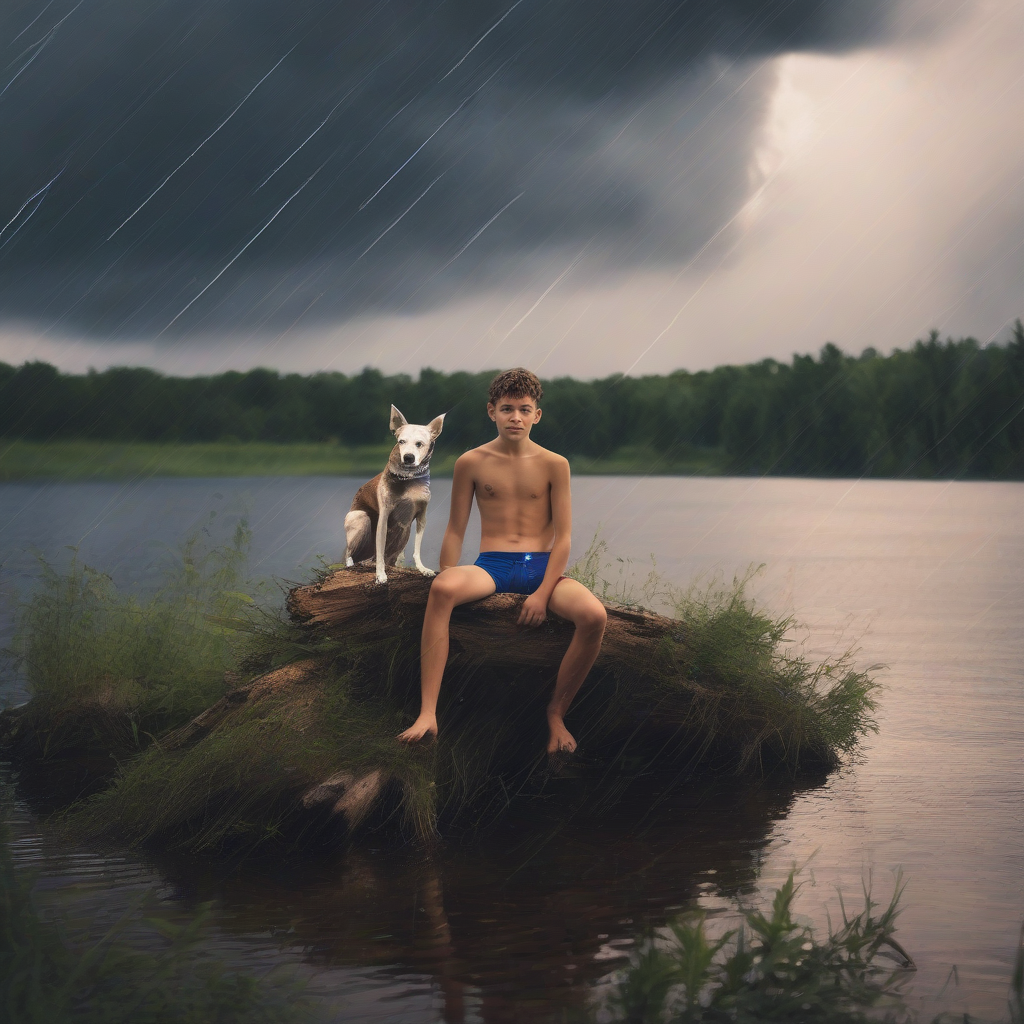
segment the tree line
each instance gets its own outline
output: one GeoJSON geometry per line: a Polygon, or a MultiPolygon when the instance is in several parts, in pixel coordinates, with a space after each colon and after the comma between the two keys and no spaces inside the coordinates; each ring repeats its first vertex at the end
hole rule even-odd
{"type": "MultiPolygon", "coordinates": [[[[830,476],[1024,478],[1024,327],[1018,319],[1009,343],[982,346],[973,338],[941,341],[937,333],[884,357],[870,348],[854,357],[827,343],[817,356],[795,355],[790,363],[767,359],[748,365],[643,377],[615,377],[586,381],[565,377],[544,381],[543,419],[533,436],[544,445],[569,456],[605,457],[624,449],[653,468],[701,453],[713,453],[722,469],[735,473],[830,476]]],[[[484,407],[491,372],[447,374],[425,368],[417,379],[366,369],[359,373],[281,374],[268,368],[191,378],[170,377],[146,368],[116,368],[79,375],[62,373],[50,364],[33,362],[14,367],[0,362],[0,437],[37,440],[84,439],[151,442],[252,441],[296,442],[331,441],[353,446],[386,443],[389,405],[394,402],[413,423],[447,412],[442,445],[459,452],[494,436],[484,407]]]]}

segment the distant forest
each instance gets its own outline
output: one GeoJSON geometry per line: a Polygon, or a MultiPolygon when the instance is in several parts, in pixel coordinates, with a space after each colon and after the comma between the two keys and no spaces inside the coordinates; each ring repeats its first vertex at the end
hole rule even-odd
{"type": "MultiPolygon", "coordinates": [[[[651,465],[713,452],[715,464],[732,473],[829,476],[1024,478],[1024,328],[1018,319],[1009,344],[981,346],[972,338],[942,341],[936,335],[884,357],[869,348],[856,358],[827,343],[817,358],[798,354],[789,364],[767,359],[754,364],[656,376],[545,380],[544,417],[533,435],[541,444],[568,455],[602,459],[626,448],[640,464],[649,457],[651,465]]],[[[0,437],[34,440],[87,439],[123,441],[331,441],[350,446],[386,443],[389,404],[394,402],[412,422],[425,422],[440,412],[448,412],[441,445],[449,451],[462,451],[494,436],[484,410],[490,373],[422,371],[418,379],[366,369],[359,373],[282,374],[265,369],[189,378],[168,377],[143,368],[117,368],[80,375],[63,374],[49,364],[34,361],[16,368],[0,362],[0,437]]]]}

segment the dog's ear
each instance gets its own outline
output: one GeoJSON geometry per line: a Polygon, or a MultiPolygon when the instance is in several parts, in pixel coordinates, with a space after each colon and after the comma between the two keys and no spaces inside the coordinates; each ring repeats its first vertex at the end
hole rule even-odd
{"type": "Polygon", "coordinates": [[[403,414],[392,404],[391,407],[390,426],[390,430],[397,435],[402,428],[407,425],[407,421],[403,414]]]}
{"type": "Polygon", "coordinates": [[[443,413],[431,421],[427,426],[432,440],[436,439],[442,431],[443,424],[446,414],[443,413]]]}

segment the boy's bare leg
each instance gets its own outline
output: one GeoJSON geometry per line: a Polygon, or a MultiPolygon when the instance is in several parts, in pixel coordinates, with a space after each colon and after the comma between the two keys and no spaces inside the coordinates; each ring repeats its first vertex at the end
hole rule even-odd
{"type": "Polygon", "coordinates": [[[433,580],[428,598],[421,638],[421,709],[418,717],[412,726],[397,737],[400,742],[415,743],[430,735],[437,736],[436,706],[449,651],[449,622],[453,607],[489,596],[495,591],[495,584],[491,576],[479,566],[453,566],[442,571],[433,580]]]}
{"type": "Polygon", "coordinates": [[[572,621],[575,626],[574,636],[560,664],[553,696],[547,708],[549,731],[548,754],[560,751],[571,752],[576,749],[576,741],[565,727],[564,716],[599,654],[607,618],[605,607],[587,588],[577,581],[563,578],[555,587],[548,604],[549,610],[562,618],[572,621]]]}

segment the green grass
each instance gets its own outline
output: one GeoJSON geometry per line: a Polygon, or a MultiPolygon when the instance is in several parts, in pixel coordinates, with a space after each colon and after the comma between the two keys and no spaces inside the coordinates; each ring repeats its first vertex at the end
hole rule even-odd
{"type": "Polygon", "coordinates": [[[219,442],[187,444],[74,440],[45,442],[15,440],[0,443],[0,481],[51,478],[66,480],[114,480],[155,477],[234,477],[245,476],[372,475],[380,471],[391,449],[390,445],[351,448],[330,443],[282,444],[258,442],[219,442]]]}
{"type": "MultiPolygon", "coordinates": [[[[545,790],[544,684],[538,686],[536,669],[479,670],[470,663],[450,665],[442,693],[442,737],[429,749],[403,748],[392,739],[416,712],[418,636],[398,629],[386,641],[357,647],[350,639],[312,636],[285,620],[250,616],[249,669],[256,671],[304,658],[317,664],[313,680],[249,702],[188,750],[153,748],[123,766],[111,787],[72,811],[66,825],[77,835],[114,834],[136,845],[156,841],[197,849],[256,846],[270,840],[308,841],[329,822],[304,818],[296,797],[339,771],[357,776],[377,768],[394,782],[389,808],[408,833],[429,841],[446,823],[472,827],[500,815],[514,798],[545,790]]],[[[656,596],[672,600],[686,644],[669,643],[650,664],[594,672],[575,705],[569,722],[589,758],[569,798],[577,804],[592,803],[609,813],[635,780],[660,776],[667,785],[703,771],[762,774],[781,765],[789,772],[834,767],[873,725],[877,684],[844,659],[817,666],[788,651],[784,643],[791,621],[759,611],[744,595],[746,579],[683,594],[667,589],[653,570],[633,590],[628,572],[611,581],[601,576],[603,547],[598,543],[575,569],[603,596],[629,601],[656,596]]]]}
{"type": "MultiPolygon", "coordinates": [[[[67,834],[78,837],[115,836],[136,846],[154,842],[195,850],[250,849],[266,843],[303,844],[337,835],[330,821],[303,813],[298,796],[340,771],[358,776],[379,769],[391,780],[390,796],[381,807],[407,835],[430,841],[445,825],[476,826],[502,814],[511,800],[549,788],[544,757],[544,694],[531,671],[480,672],[467,665],[447,673],[443,695],[441,740],[427,749],[402,747],[393,739],[416,709],[415,650],[397,640],[379,648],[356,651],[336,642],[325,644],[312,679],[246,703],[192,747],[166,750],[158,743],[122,765],[110,787],[71,809],[63,824],[67,834]]],[[[636,679],[607,672],[592,677],[571,723],[588,754],[583,780],[572,784],[568,799],[578,805],[589,803],[609,814],[634,780],[662,777],[666,785],[702,771],[762,772],[781,762],[791,770],[834,762],[870,727],[874,683],[852,670],[829,675],[794,658],[779,663],[766,632],[774,620],[752,620],[734,594],[725,606],[711,605],[705,592],[689,613],[695,630],[704,616],[696,649],[704,673],[720,673],[724,693],[705,685],[699,698],[682,708],[669,682],[656,696],[665,729],[636,728],[650,715],[650,692],[639,692],[636,679]],[[743,658],[723,648],[741,641],[751,647],[743,658]]],[[[286,637],[277,649],[285,660],[317,649],[286,637]]],[[[265,660],[274,646],[265,636],[261,656],[265,660]]]]}
{"type": "Polygon", "coordinates": [[[769,914],[749,909],[742,913],[738,927],[712,937],[709,933],[707,915],[697,910],[671,921],[666,935],[650,936],[640,947],[616,987],[610,1005],[624,1024],[653,1024],[664,1020],[720,1024],[758,1024],[769,1021],[798,1021],[804,1024],[854,1024],[902,1009],[898,986],[907,973],[879,955],[895,953],[907,968],[913,964],[893,938],[902,888],[898,882],[888,906],[880,913],[867,892],[863,911],[852,917],[844,916],[842,926],[820,941],[811,927],[795,919],[792,905],[799,888],[792,873],[775,895],[769,914]]]}
{"type": "MultiPolygon", "coordinates": [[[[794,915],[793,904],[800,888],[793,873],[775,893],[769,912],[739,907],[737,927],[727,930],[699,909],[682,914],[665,928],[643,937],[628,966],[618,974],[608,1006],[615,1024],[763,1024],[867,1024],[880,1021],[911,1024],[919,1019],[907,1004],[901,991],[914,968],[912,959],[894,937],[903,885],[898,875],[890,902],[881,910],[865,886],[863,910],[850,916],[841,900],[842,922],[822,938],[794,915]]],[[[1009,986],[1008,1013],[1010,1024],[1021,1024],[1024,1012],[1024,931],[1009,986]]],[[[939,1015],[932,1024],[982,1024],[971,1015],[939,1015]]]]}
{"type": "Polygon", "coordinates": [[[185,542],[177,558],[166,565],[161,587],[149,598],[122,593],[105,573],[80,562],[75,552],[67,566],[58,568],[42,560],[40,585],[19,609],[17,631],[8,655],[23,669],[32,700],[6,718],[19,757],[44,760],[72,753],[124,756],[147,745],[151,737],[186,722],[219,698],[232,684],[229,672],[237,667],[240,636],[219,623],[219,617],[235,615],[253,605],[258,590],[245,581],[250,534],[244,521],[236,527],[232,541],[222,546],[203,544],[201,530],[185,542]]]}
{"type": "MultiPolygon", "coordinates": [[[[83,480],[115,480],[156,477],[221,477],[339,475],[372,476],[383,468],[391,448],[389,444],[350,447],[333,443],[214,442],[202,443],[162,443],[73,440],[46,441],[0,440],[0,481],[40,479],[83,480]]],[[[573,456],[570,461],[576,474],[655,474],[710,475],[722,472],[724,462],[716,450],[664,454],[658,450],[635,447],[623,448],[604,458],[573,456]]],[[[432,471],[439,476],[450,475],[458,452],[442,452],[433,460],[432,471]]]]}
{"type": "MultiPolygon", "coordinates": [[[[757,566],[728,584],[713,578],[684,590],[667,583],[653,561],[642,569],[628,560],[608,558],[606,544],[595,537],[588,550],[567,572],[607,602],[664,610],[679,622],[679,642],[668,642],[662,650],[662,664],[645,667],[644,676],[659,686],[657,713],[681,732],[700,739],[686,754],[693,764],[714,753],[715,747],[733,748],[726,755],[736,772],[782,764],[793,770],[809,763],[832,769],[869,733],[878,729],[874,718],[880,686],[867,672],[855,669],[855,651],[849,648],[827,663],[812,664],[788,643],[796,620],[758,606],[746,593],[750,580],[764,568],[757,566]]],[[[635,684],[621,677],[608,714],[637,715],[635,684]]]]}
{"type": "Polygon", "coordinates": [[[407,834],[431,835],[434,817],[433,763],[430,754],[396,744],[393,738],[401,726],[393,709],[355,700],[351,675],[327,670],[295,692],[246,705],[233,717],[229,728],[217,730],[186,750],[165,752],[158,743],[122,768],[111,787],[73,809],[64,826],[66,833],[81,838],[113,834],[135,846],[157,839],[198,852],[230,847],[239,852],[273,840],[309,846],[332,822],[303,812],[298,796],[342,770],[357,776],[382,768],[402,789],[394,803],[404,814],[407,834]]]}

